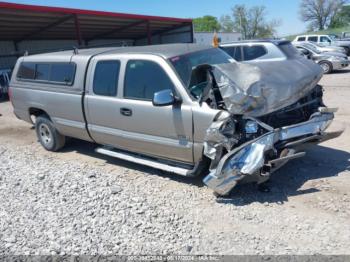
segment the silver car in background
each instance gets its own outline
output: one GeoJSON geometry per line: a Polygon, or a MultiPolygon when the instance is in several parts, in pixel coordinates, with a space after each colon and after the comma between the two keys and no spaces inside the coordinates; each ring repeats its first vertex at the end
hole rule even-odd
{"type": "Polygon", "coordinates": [[[331,46],[323,46],[317,43],[311,42],[307,42],[312,45],[317,49],[322,52],[334,52],[346,54],[346,52],[344,48],[343,47],[330,45],[331,46]]]}
{"type": "Polygon", "coordinates": [[[300,52],[303,55],[307,58],[312,60],[321,66],[325,74],[327,74],[333,72],[334,70],[338,70],[346,67],[349,65],[349,61],[348,56],[342,53],[330,52],[322,52],[316,48],[315,47],[314,45],[306,42],[294,42],[293,44],[300,52]]]}
{"type": "Polygon", "coordinates": [[[341,40],[334,37],[336,36],[333,35],[299,35],[301,36],[296,36],[296,37],[293,41],[293,43],[302,42],[313,42],[323,46],[336,46],[343,47],[345,50],[347,55],[350,56],[350,41],[344,40],[346,39],[341,40]]]}
{"type": "Polygon", "coordinates": [[[237,61],[240,62],[250,63],[253,64],[265,62],[272,62],[285,61],[300,55],[297,49],[293,46],[291,42],[287,40],[247,40],[243,41],[221,44],[219,47],[237,61]]]}
{"type": "Polygon", "coordinates": [[[281,61],[286,59],[289,55],[290,49],[293,48],[290,41],[284,40],[247,40],[243,41],[220,44],[219,48],[223,50],[238,62],[248,61],[253,63],[263,61],[281,61]]]}

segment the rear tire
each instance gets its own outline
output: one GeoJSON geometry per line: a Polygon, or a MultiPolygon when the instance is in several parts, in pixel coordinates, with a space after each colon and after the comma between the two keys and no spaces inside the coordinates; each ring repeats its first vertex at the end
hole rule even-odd
{"type": "Polygon", "coordinates": [[[46,150],[55,152],[64,147],[65,143],[65,136],[61,135],[58,131],[54,126],[51,120],[46,116],[41,115],[36,118],[35,125],[36,132],[38,139],[41,144],[46,150]]]}
{"type": "Polygon", "coordinates": [[[322,61],[318,64],[322,67],[324,74],[328,74],[332,72],[333,71],[333,67],[331,63],[326,61],[322,61]]]}

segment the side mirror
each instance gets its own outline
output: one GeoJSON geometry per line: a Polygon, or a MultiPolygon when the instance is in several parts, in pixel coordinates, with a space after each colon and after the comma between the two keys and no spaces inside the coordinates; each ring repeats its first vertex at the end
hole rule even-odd
{"type": "Polygon", "coordinates": [[[153,105],[158,107],[163,106],[173,105],[178,103],[182,101],[174,95],[171,89],[167,89],[155,93],[152,101],[153,105]]]}

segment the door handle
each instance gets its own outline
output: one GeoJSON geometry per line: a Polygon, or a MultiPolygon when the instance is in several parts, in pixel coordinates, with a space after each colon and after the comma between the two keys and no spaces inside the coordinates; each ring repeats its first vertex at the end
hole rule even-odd
{"type": "Polygon", "coordinates": [[[132,110],[127,108],[120,108],[120,113],[125,116],[132,116],[132,110]]]}

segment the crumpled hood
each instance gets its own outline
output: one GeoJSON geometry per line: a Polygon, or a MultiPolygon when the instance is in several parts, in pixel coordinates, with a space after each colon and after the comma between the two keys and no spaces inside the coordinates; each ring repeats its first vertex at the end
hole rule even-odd
{"type": "Polygon", "coordinates": [[[214,65],[212,71],[227,109],[232,114],[251,116],[256,117],[268,114],[293,104],[303,97],[313,89],[321,78],[323,73],[321,67],[312,61],[302,58],[295,58],[281,61],[265,61],[253,64],[241,63],[236,62],[225,64],[214,65]]]}

